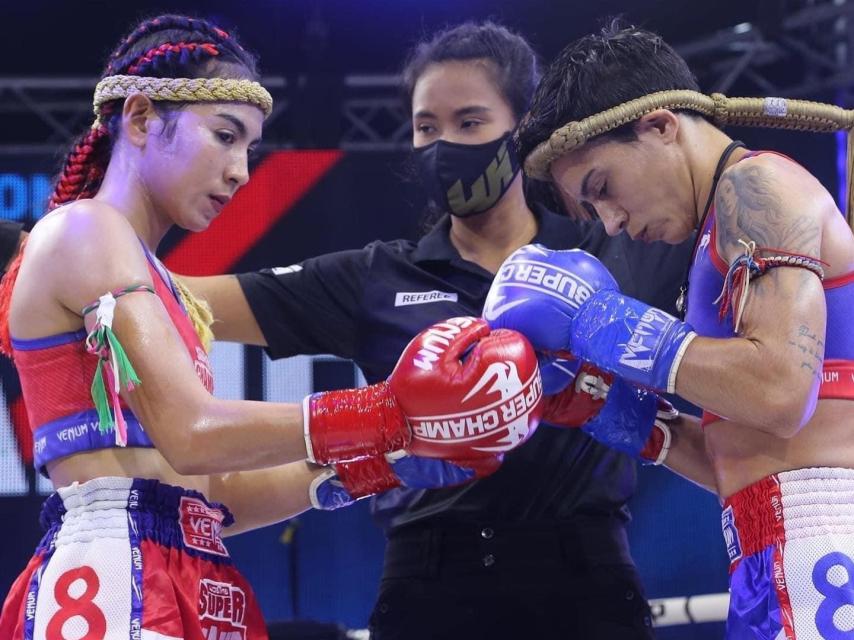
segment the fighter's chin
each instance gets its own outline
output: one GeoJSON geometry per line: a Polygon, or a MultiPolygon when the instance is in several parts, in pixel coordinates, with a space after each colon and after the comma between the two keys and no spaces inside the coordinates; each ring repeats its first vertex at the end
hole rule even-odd
{"type": "Polygon", "coordinates": [[[201,232],[207,230],[214,218],[198,214],[200,215],[188,216],[176,225],[189,232],[201,232]]]}

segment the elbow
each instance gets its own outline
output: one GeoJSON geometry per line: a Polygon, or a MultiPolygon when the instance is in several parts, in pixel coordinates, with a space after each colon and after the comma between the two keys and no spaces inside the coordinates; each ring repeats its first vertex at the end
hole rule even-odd
{"type": "Polygon", "coordinates": [[[813,392],[802,392],[789,385],[779,384],[774,390],[769,389],[757,408],[757,419],[761,424],[760,429],[783,439],[790,439],[796,436],[810,420],[816,408],[817,396],[817,389],[813,392]]]}
{"type": "Polygon", "coordinates": [[[170,455],[165,455],[167,461],[174,470],[179,474],[184,476],[207,475],[211,473],[210,464],[200,459],[192,453],[193,448],[189,447],[186,451],[182,451],[178,454],[170,455]]]}
{"type": "Polygon", "coordinates": [[[198,419],[183,420],[184,428],[177,429],[167,443],[158,444],[158,448],[172,469],[181,475],[191,476],[196,475],[208,475],[222,470],[218,460],[211,453],[210,439],[208,431],[205,427],[207,422],[201,415],[198,419]]]}
{"type": "Polygon", "coordinates": [[[203,430],[194,425],[184,431],[182,441],[176,446],[172,447],[170,452],[163,454],[169,464],[178,474],[187,476],[202,475],[208,475],[221,470],[213,456],[208,455],[208,448],[204,443],[203,430]]]}

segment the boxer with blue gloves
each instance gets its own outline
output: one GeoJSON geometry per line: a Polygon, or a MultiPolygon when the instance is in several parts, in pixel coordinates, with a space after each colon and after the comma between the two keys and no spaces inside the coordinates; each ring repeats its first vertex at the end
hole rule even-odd
{"type": "Polygon", "coordinates": [[[583,422],[562,420],[550,407],[565,397],[565,391],[547,399],[544,421],[565,426],[579,426],[596,440],[646,462],[661,464],[666,456],[671,438],[670,430],[664,421],[679,415],[668,403],[646,388],[668,389],[667,379],[677,369],[679,360],[693,333],[687,325],[656,309],[619,293],[616,281],[598,259],[582,250],[553,251],[538,245],[526,245],[509,256],[498,271],[486,300],[483,315],[493,328],[512,328],[524,334],[538,351],[545,390],[551,394],[567,384],[603,399],[601,407],[583,422]],[[568,353],[578,360],[566,359],[568,353]]]}
{"type": "Polygon", "coordinates": [[[598,259],[582,250],[554,251],[538,245],[526,245],[507,258],[496,276],[485,306],[484,315],[493,327],[515,328],[525,334],[538,351],[557,354],[569,352],[578,359],[592,362],[607,371],[643,386],[672,393],[675,389],[676,371],[686,348],[696,334],[689,325],[658,309],[620,293],[617,283],[598,259]]]}

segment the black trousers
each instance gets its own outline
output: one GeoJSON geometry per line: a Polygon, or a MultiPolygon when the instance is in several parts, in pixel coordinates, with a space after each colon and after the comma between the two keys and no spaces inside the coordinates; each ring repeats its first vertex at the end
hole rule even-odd
{"type": "Polygon", "coordinates": [[[650,611],[636,570],[628,554],[623,526],[621,522],[595,520],[582,523],[547,523],[506,525],[491,523],[411,525],[394,531],[389,536],[379,594],[369,622],[372,640],[511,639],[648,640],[654,638],[650,611]]]}

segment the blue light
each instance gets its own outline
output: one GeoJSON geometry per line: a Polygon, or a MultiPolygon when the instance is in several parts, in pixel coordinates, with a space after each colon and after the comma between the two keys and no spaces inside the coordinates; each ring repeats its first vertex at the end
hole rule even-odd
{"type": "Polygon", "coordinates": [[[33,174],[0,173],[0,218],[22,221],[27,220],[37,220],[46,213],[47,202],[52,190],[51,178],[47,175],[39,173],[33,174]]]}
{"type": "Polygon", "coordinates": [[[844,216],[846,212],[847,194],[847,132],[843,131],[839,131],[835,133],[836,138],[837,154],[836,153],[837,165],[838,205],[844,216]]]}

